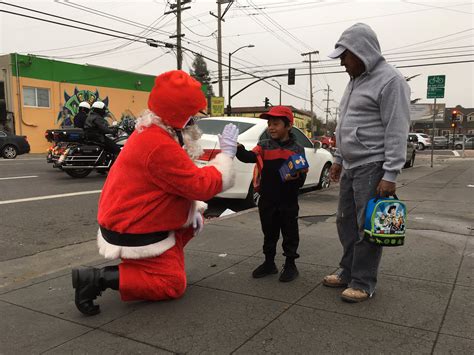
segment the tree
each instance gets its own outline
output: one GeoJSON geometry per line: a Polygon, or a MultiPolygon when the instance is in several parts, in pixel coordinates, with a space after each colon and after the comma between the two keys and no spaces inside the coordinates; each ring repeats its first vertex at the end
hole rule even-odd
{"type": "Polygon", "coordinates": [[[190,71],[190,75],[200,82],[203,86],[207,87],[207,97],[215,96],[214,95],[209,72],[207,68],[207,65],[203,58],[201,54],[196,54],[194,60],[192,64],[192,68],[190,71]]]}

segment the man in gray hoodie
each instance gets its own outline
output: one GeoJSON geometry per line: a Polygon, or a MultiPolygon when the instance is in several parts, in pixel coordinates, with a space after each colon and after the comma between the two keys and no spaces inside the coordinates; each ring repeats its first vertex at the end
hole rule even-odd
{"type": "Polygon", "coordinates": [[[410,119],[409,111],[410,97],[410,90],[402,74],[396,69],[385,61],[375,32],[367,24],[357,23],[344,31],[337,43],[335,50],[328,56],[334,59],[339,58],[350,78],[340,104],[340,118],[336,131],[337,149],[335,155],[335,162],[331,168],[330,174],[333,181],[340,182],[340,192],[337,216],[337,227],[340,240],[343,247],[343,254],[340,264],[341,270],[336,274],[326,276],[323,281],[324,286],[345,288],[341,295],[342,299],[349,302],[359,302],[369,299],[374,293],[377,280],[377,273],[382,253],[382,247],[371,244],[364,239],[364,231],[365,210],[368,200],[378,195],[383,197],[394,195],[396,188],[396,179],[405,162],[410,119]]]}

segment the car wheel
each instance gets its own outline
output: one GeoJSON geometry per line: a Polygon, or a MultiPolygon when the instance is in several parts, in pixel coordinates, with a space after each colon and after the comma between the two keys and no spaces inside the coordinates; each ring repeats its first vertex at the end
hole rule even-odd
{"type": "Polygon", "coordinates": [[[325,142],[323,145],[322,143],[322,148],[327,149],[328,147],[328,146],[325,142]]]}
{"type": "Polygon", "coordinates": [[[425,145],[422,143],[418,143],[418,149],[420,150],[424,150],[425,149],[425,145]]]}
{"type": "Polygon", "coordinates": [[[6,145],[2,150],[2,155],[4,159],[14,159],[17,157],[18,153],[18,151],[16,147],[12,145],[6,145]]]}
{"type": "Polygon", "coordinates": [[[457,144],[456,146],[455,144],[455,149],[459,150],[462,149],[462,145],[461,144],[457,144]]]}
{"type": "Polygon", "coordinates": [[[330,176],[329,172],[330,172],[331,165],[330,163],[326,163],[322,169],[317,189],[322,189],[329,188],[330,186],[330,176]]]}

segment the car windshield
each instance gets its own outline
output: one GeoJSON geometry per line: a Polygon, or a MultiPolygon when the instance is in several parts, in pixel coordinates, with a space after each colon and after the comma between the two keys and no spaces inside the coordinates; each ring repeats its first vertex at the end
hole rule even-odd
{"type": "Polygon", "coordinates": [[[200,129],[204,134],[216,135],[222,133],[224,126],[229,123],[233,123],[238,127],[239,131],[239,135],[251,128],[255,125],[251,123],[242,122],[238,122],[230,120],[221,119],[211,120],[207,119],[205,120],[198,120],[196,123],[200,129]]]}

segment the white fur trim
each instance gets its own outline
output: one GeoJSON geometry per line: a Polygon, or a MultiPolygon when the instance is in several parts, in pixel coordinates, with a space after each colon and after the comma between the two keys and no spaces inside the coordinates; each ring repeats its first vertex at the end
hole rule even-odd
{"type": "Polygon", "coordinates": [[[97,240],[100,254],[108,259],[117,259],[121,258],[134,259],[139,259],[153,257],[160,255],[171,248],[175,245],[175,237],[174,232],[170,232],[169,236],[165,240],[149,245],[137,247],[133,247],[119,246],[108,243],[103,237],[99,228],[97,236],[97,240]]]}
{"type": "MultiPolygon", "coordinates": [[[[183,149],[187,152],[188,156],[194,161],[200,157],[203,153],[203,150],[199,143],[199,140],[202,135],[202,133],[197,125],[193,125],[186,127],[181,130],[184,143],[183,149]]],[[[165,130],[178,144],[180,142],[174,128],[164,123],[161,118],[157,116],[151,111],[147,109],[142,112],[137,119],[136,122],[135,128],[139,133],[144,131],[148,126],[155,125],[165,130]]]]}
{"type": "Polygon", "coordinates": [[[227,155],[223,153],[219,153],[214,159],[209,162],[209,165],[212,165],[216,167],[218,171],[222,174],[222,192],[230,188],[234,185],[235,181],[235,172],[233,164],[233,159],[227,155]]]}

